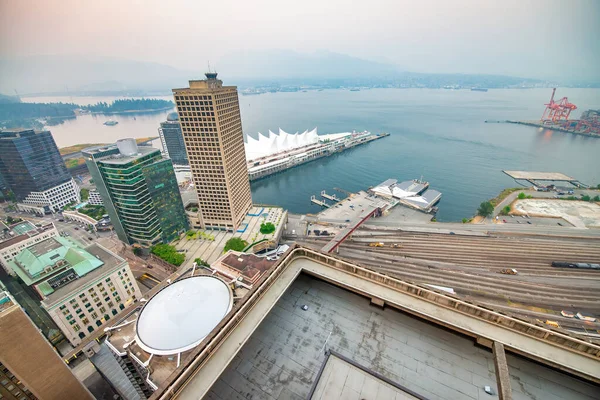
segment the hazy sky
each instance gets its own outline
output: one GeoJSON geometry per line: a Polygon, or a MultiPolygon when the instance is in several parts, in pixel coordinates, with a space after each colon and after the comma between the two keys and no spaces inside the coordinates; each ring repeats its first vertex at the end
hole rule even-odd
{"type": "Polygon", "coordinates": [[[216,67],[221,56],[241,50],[266,49],[283,49],[305,52],[327,50],[373,60],[393,63],[408,71],[504,74],[535,78],[600,78],[600,0],[504,0],[500,1],[472,0],[407,1],[401,0],[380,1],[316,0],[287,1],[283,0],[169,0],[0,0],[0,57],[47,54],[75,54],[108,56],[161,63],[184,69],[204,69],[209,58],[216,67]]]}

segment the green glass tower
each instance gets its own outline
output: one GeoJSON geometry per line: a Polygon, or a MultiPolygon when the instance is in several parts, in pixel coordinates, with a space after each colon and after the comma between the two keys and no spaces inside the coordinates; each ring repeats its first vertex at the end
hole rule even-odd
{"type": "Polygon", "coordinates": [[[145,146],[138,147],[134,139],[123,139],[112,145],[100,146],[86,149],[82,151],[89,171],[104,202],[105,207],[120,240],[129,244],[135,243],[148,247],[159,242],[169,242],[188,229],[188,223],[171,161],[162,157],[160,150],[145,146]]]}

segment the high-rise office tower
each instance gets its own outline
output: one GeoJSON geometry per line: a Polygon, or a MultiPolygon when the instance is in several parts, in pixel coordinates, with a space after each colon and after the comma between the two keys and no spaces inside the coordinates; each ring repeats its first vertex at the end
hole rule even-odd
{"type": "Polygon", "coordinates": [[[80,198],[79,188],[69,173],[60,154],[50,131],[15,130],[0,131],[0,172],[6,185],[14,194],[18,202],[31,205],[42,206],[49,211],[58,211],[66,205],[74,201],[79,202],[80,198]]]}
{"type": "Polygon", "coordinates": [[[189,80],[189,88],[173,89],[174,98],[176,103],[183,135],[193,179],[197,192],[201,225],[207,228],[236,230],[244,218],[252,203],[244,146],[243,135],[237,90],[236,86],[223,86],[222,81],[217,79],[217,73],[207,73],[205,80],[189,80]]]}
{"type": "Polygon", "coordinates": [[[0,286],[0,399],[73,399],[92,400],[94,397],[76,377],[53,349],[27,315],[8,293],[0,286]]]}
{"type": "Polygon", "coordinates": [[[178,165],[188,165],[188,160],[181,129],[181,126],[179,122],[177,113],[169,113],[167,117],[167,121],[160,123],[160,127],[158,130],[161,142],[166,156],[172,160],[173,164],[178,165]]]}
{"type": "Polygon", "coordinates": [[[168,242],[178,237],[179,234],[187,230],[188,224],[171,160],[162,157],[160,150],[146,146],[138,147],[134,139],[123,139],[112,145],[99,146],[83,150],[82,154],[116,232],[120,240],[129,244],[137,243],[144,246],[150,246],[159,242],[168,242]]]}

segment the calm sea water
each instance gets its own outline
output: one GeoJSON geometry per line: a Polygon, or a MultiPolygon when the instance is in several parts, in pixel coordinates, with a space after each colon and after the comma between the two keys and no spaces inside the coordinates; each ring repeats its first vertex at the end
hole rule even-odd
{"type": "MultiPolygon", "coordinates": [[[[492,90],[488,92],[418,89],[375,89],[355,92],[334,90],[240,96],[240,104],[245,132],[255,136],[257,132],[276,131],[280,127],[290,133],[318,127],[319,133],[332,133],[356,130],[368,130],[372,132],[389,132],[391,136],[337,155],[295,168],[252,184],[254,202],[280,205],[296,213],[316,212],[320,209],[309,201],[311,195],[337,187],[350,191],[362,190],[389,178],[402,180],[422,177],[443,194],[438,215],[439,221],[455,221],[473,214],[481,201],[493,197],[503,188],[515,186],[514,181],[501,172],[506,169],[562,172],[589,184],[600,184],[600,140],[523,126],[504,124],[485,124],[484,120],[533,120],[539,118],[552,89],[514,90],[492,90]]],[[[84,116],[50,128],[59,147],[88,142],[111,142],[124,137],[144,137],[156,135],[159,122],[165,120],[167,112],[153,114],[104,116],[84,116]],[[101,123],[111,118],[119,121],[119,125],[109,128],[101,123]]],[[[557,95],[566,96],[579,107],[575,115],[589,108],[600,108],[600,89],[559,89],[557,95]]],[[[70,101],[83,104],[110,100],[114,98],[30,98],[25,101],[70,101]]]]}

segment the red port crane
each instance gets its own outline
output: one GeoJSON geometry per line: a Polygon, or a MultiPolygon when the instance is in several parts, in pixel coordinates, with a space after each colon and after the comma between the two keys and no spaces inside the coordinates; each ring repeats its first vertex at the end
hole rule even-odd
{"type": "Polygon", "coordinates": [[[567,121],[569,117],[571,112],[577,108],[577,106],[569,102],[567,97],[564,97],[557,102],[554,101],[554,99],[556,88],[553,88],[552,95],[549,103],[545,104],[547,109],[545,109],[541,119],[543,121],[550,121],[554,122],[563,121],[567,121]]]}

